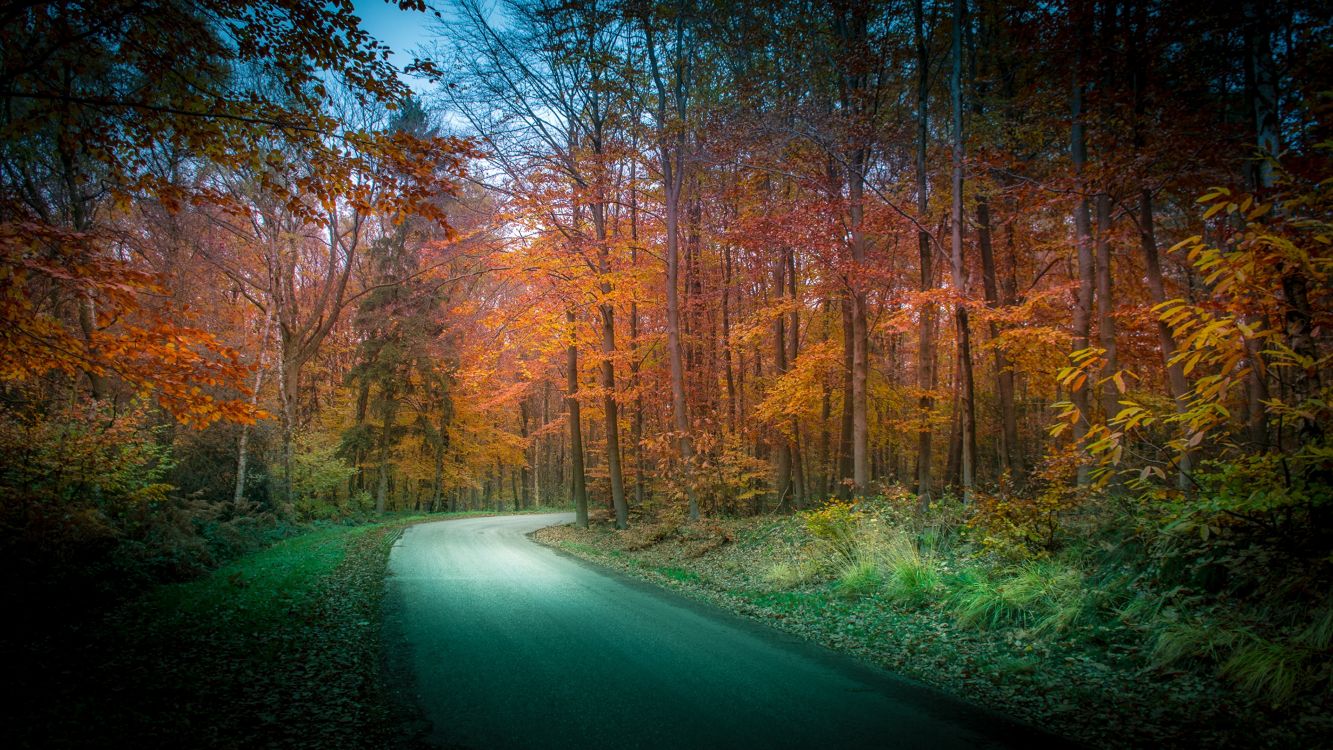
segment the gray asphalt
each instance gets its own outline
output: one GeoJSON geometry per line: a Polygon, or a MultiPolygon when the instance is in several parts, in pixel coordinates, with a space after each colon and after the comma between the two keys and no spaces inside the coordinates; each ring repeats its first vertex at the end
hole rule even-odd
{"type": "Polygon", "coordinates": [[[572,513],[454,520],[410,527],[391,553],[387,622],[404,686],[431,725],[423,739],[431,746],[458,748],[904,748],[1046,747],[1055,739],[995,717],[979,709],[767,627],[585,563],[532,542],[524,535],[543,526],[572,521],[572,513]]]}

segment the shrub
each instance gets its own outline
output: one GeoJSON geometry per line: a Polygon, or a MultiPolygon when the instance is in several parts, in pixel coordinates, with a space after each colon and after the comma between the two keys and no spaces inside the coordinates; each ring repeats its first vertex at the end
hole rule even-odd
{"type": "Polygon", "coordinates": [[[800,513],[805,529],[816,539],[825,545],[836,555],[847,563],[854,563],[858,556],[858,543],[864,516],[853,504],[841,501],[833,501],[818,509],[800,513]]]}
{"type": "Polygon", "coordinates": [[[929,600],[940,591],[943,581],[942,577],[937,569],[927,561],[919,559],[911,561],[900,561],[890,568],[888,579],[887,593],[893,600],[912,605],[919,605],[929,600]]]}
{"type": "Polygon", "coordinates": [[[977,491],[973,513],[968,520],[968,526],[984,547],[1012,560],[1019,560],[1048,553],[1056,548],[1068,518],[1087,498],[1087,491],[1078,487],[1074,481],[1079,465],[1085,460],[1075,445],[1051,450],[1034,473],[1032,490],[1022,494],[1014,493],[1004,483],[995,494],[977,491]]]}

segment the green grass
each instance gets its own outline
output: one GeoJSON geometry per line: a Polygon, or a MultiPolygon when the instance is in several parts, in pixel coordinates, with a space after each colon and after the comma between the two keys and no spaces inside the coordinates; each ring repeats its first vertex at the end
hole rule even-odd
{"type": "Polygon", "coordinates": [[[678,567],[669,566],[657,567],[657,572],[666,577],[676,581],[690,583],[699,582],[701,578],[698,573],[678,567]]]}
{"type": "Polygon", "coordinates": [[[442,516],[397,517],[385,523],[323,528],[281,541],[266,549],[240,558],[202,579],[160,588],[116,611],[90,636],[52,640],[52,651],[33,660],[53,676],[31,689],[23,707],[28,717],[17,746],[101,746],[109,736],[119,743],[155,747],[235,747],[238,741],[253,746],[384,746],[400,731],[381,675],[380,612],[384,572],[390,548],[405,525],[442,516]],[[77,684],[58,674],[80,674],[77,684]]]}
{"type": "Polygon", "coordinates": [[[907,538],[900,538],[897,543],[890,545],[885,556],[885,566],[888,570],[884,594],[892,601],[910,606],[919,606],[937,597],[943,588],[943,579],[935,558],[922,554],[907,538]]]}
{"type": "Polygon", "coordinates": [[[817,573],[816,567],[804,558],[792,561],[781,561],[774,563],[764,572],[763,580],[777,589],[787,589],[796,588],[811,581],[817,573]]]}
{"type": "Polygon", "coordinates": [[[1008,572],[993,572],[978,568],[966,568],[950,581],[949,606],[959,623],[985,628],[1012,626],[1030,628],[1037,633],[1063,632],[1090,619],[1095,612],[1096,594],[1087,588],[1084,576],[1077,568],[1055,561],[1045,560],[1025,564],[1008,572]]]}
{"type": "Polygon", "coordinates": [[[1236,632],[1196,617],[1177,621],[1170,621],[1158,626],[1151,651],[1152,664],[1157,667],[1168,667],[1187,659],[1201,659],[1213,662],[1220,661],[1237,641],[1236,632]]]}
{"type": "Polygon", "coordinates": [[[844,565],[839,572],[837,582],[837,591],[840,597],[855,598],[871,595],[882,587],[884,582],[883,576],[876,561],[865,559],[858,559],[844,565]]]}
{"type": "Polygon", "coordinates": [[[1286,703],[1311,682],[1304,664],[1304,655],[1300,650],[1283,643],[1247,634],[1222,665],[1219,673],[1256,697],[1264,700],[1272,706],[1279,706],[1286,703]]]}
{"type": "Polygon", "coordinates": [[[324,529],[284,540],[267,549],[238,559],[202,579],[163,587],[151,594],[149,605],[160,618],[159,624],[204,612],[212,612],[253,625],[276,624],[290,607],[308,604],[319,582],[328,575],[345,559],[347,542],[376,525],[324,529]]]}

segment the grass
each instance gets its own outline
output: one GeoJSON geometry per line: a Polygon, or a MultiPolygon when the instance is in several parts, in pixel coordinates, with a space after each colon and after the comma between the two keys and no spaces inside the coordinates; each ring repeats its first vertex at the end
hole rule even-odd
{"type": "Polygon", "coordinates": [[[764,573],[763,577],[766,582],[777,589],[787,589],[796,588],[805,584],[815,578],[818,572],[815,566],[805,559],[798,559],[793,561],[781,560],[772,564],[764,573]]]}
{"type": "Polygon", "coordinates": [[[670,579],[681,582],[698,582],[702,579],[698,573],[683,568],[671,566],[657,567],[657,572],[670,579]]]}
{"type": "Polygon", "coordinates": [[[369,526],[330,528],[305,534],[282,541],[267,549],[235,560],[207,577],[195,581],[163,587],[150,594],[150,609],[161,625],[200,612],[213,612],[241,619],[250,625],[271,624],[293,606],[308,605],[317,583],[332,572],[345,558],[347,542],[376,527],[369,526]]]}
{"type": "Polygon", "coordinates": [[[937,560],[924,554],[909,540],[901,535],[897,541],[889,546],[885,561],[887,572],[887,580],[884,589],[885,596],[894,602],[910,606],[919,606],[934,599],[943,588],[944,581],[937,560]]]}
{"type": "Polygon", "coordinates": [[[74,747],[134,744],[140,747],[228,747],[387,746],[400,730],[382,677],[379,633],[384,571],[391,546],[406,525],[442,516],[405,516],[378,524],[324,528],[280,541],[269,548],[240,558],[202,579],[162,587],[112,613],[93,633],[54,635],[33,654],[31,687],[20,708],[26,715],[14,747],[74,747]]]}
{"type": "Polygon", "coordinates": [[[1250,634],[1246,634],[1242,641],[1230,654],[1221,667],[1220,674],[1255,696],[1263,698],[1273,706],[1280,706],[1289,702],[1298,692],[1307,687],[1309,682],[1303,653],[1289,645],[1250,634]]]}
{"type": "Polygon", "coordinates": [[[1151,651],[1151,660],[1155,667],[1169,667],[1187,659],[1199,659],[1211,662],[1219,662],[1237,641],[1236,632],[1197,617],[1163,623],[1157,628],[1151,651]]]}
{"type": "Polygon", "coordinates": [[[1087,588],[1083,574],[1072,566],[1052,561],[1038,561],[1025,564],[1011,571],[994,572],[975,567],[965,569],[950,581],[949,606],[959,623],[986,628],[1016,626],[1030,629],[1036,633],[1055,633],[1064,632],[1091,617],[1095,609],[1095,593],[1087,588]]]}
{"type": "Polygon", "coordinates": [[[855,559],[843,565],[838,574],[837,589],[839,595],[848,598],[855,598],[869,595],[878,590],[884,582],[878,563],[872,559],[855,559]]]}

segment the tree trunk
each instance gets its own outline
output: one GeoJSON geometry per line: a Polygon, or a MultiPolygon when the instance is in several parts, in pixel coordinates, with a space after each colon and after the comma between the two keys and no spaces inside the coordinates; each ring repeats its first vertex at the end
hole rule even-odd
{"type": "Polygon", "coordinates": [[[962,243],[963,163],[961,71],[962,67],[962,30],[964,15],[964,0],[953,0],[953,60],[951,80],[952,122],[952,185],[951,240],[952,280],[956,297],[955,310],[958,344],[960,403],[961,478],[963,501],[969,504],[973,499],[975,452],[974,400],[973,373],[970,346],[970,329],[966,304],[966,280],[962,243]]]}
{"type": "Polygon", "coordinates": [[[850,498],[852,490],[853,463],[852,456],[853,432],[853,396],[852,391],[854,352],[853,338],[855,334],[852,322],[852,302],[850,297],[845,297],[841,306],[844,346],[843,377],[843,391],[839,456],[838,494],[845,499],[850,498]]]}
{"type": "Polygon", "coordinates": [[[1119,410],[1118,403],[1121,397],[1118,388],[1110,376],[1119,370],[1116,340],[1112,288],[1113,284],[1112,253],[1110,238],[1112,225],[1111,210],[1111,197],[1104,186],[1095,199],[1095,205],[1098,234],[1096,240],[1096,288],[1099,343],[1104,352],[1105,364],[1102,371],[1103,382],[1101,395],[1104,421],[1109,421],[1119,410]]]}
{"type": "MultiPolygon", "coordinates": [[[[775,477],[774,486],[777,502],[777,512],[786,511],[792,495],[792,483],[790,439],[778,428],[772,433],[775,453],[775,477]]],[[[785,329],[785,315],[779,314],[774,317],[774,358],[775,380],[780,379],[787,371],[787,343],[785,329]]],[[[778,258],[774,265],[774,300],[782,300],[784,296],[786,259],[785,251],[778,258]]]]}
{"type": "MultiPolygon", "coordinates": [[[[914,34],[917,57],[917,111],[916,178],[920,292],[929,292],[933,287],[933,258],[931,237],[924,228],[929,210],[927,165],[928,129],[929,55],[924,30],[923,0],[915,0],[913,7],[914,34]]],[[[930,502],[932,489],[932,433],[929,421],[934,402],[929,393],[934,387],[934,364],[933,303],[922,300],[918,336],[917,384],[920,392],[918,406],[921,421],[918,431],[917,474],[918,512],[923,514],[930,502]]]]}
{"type": "Polygon", "coordinates": [[[386,511],[391,459],[392,436],[395,426],[398,403],[395,392],[390,388],[382,389],[381,396],[384,400],[384,405],[381,412],[382,418],[378,456],[378,480],[376,498],[376,512],[381,514],[386,511]]]}
{"type": "MultiPolygon", "coordinates": [[[[233,503],[240,503],[244,498],[244,493],[248,459],[249,425],[242,424],[238,445],[238,453],[236,473],[236,480],[233,496],[233,503]]],[[[273,318],[271,314],[266,315],[263,331],[260,342],[260,351],[250,403],[252,408],[257,406],[267,359],[267,344],[273,318]]]]}
{"type": "Polygon", "coordinates": [[[578,399],[579,383],[577,346],[575,336],[576,319],[573,310],[566,312],[570,340],[567,349],[567,378],[566,401],[569,425],[570,445],[571,495],[575,504],[576,516],[576,525],[581,528],[588,528],[588,499],[584,466],[584,456],[579,403],[578,399]]]}
{"type": "Polygon", "coordinates": [[[723,255],[723,279],[721,293],[722,346],[727,394],[727,417],[728,431],[732,434],[736,433],[739,416],[739,406],[737,398],[737,385],[734,372],[732,348],[730,336],[731,327],[730,316],[730,297],[732,269],[732,258],[730,245],[724,245],[722,249],[723,255]]]}
{"type": "MultiPolygon", "coordinates": [[[[1017,422],[1014,404],[1014,382],[1012,370],[1002,348],[994,344],[994,364],[1000,424],[999,466],[1001,471],[1016,477],[1020,470],[1017,459],[1017,422]]],[[[1001,306],[998,290],[988,196],[980,195],[977,202],[977,217],[978,247],[982,263],[984,293],[988,307],[994,310],[1001,306]]],[[[999,338],[1001,332],[993,320],[989,325],[989,334],[992,342],[999,338]]]]}
{"type": "MultiPolygon", "coordinates": [[[[1167,301],[1155,235],[1154,216],[1151,190],[1145,187],[1140,191],[1140,244],[1144,259],[1145,274],[1150,300],[1155,307],[1167,301]]],[[[1177,413],[1183,413],[1188,407],[1188,394],[1189,388],[1181,363],[1171,363],[1177,348],[1170,326],[1159,318],[1157,322],[1159,344],[1168,390],[1173,399],[1177,413]]],[[[1177,489],[1186,490],[1189,486],[1189,475],[1192,469],[1193,451],[1186,451],[1179,459],[1177,489]]]]}
{"type": "MultiPolygon", "coordinates": [[[[628,517],[622,471],[614,361],[616,350],[614,316],[614,307],[608,303],[599,304],[602,351],[601,374],[606,436],[606,452],[616,529],[627,529],[628,517]]],[[[604,296],[612,291],[608,278],[610,273],[609,250],[606,239],[604,204],[593,206],[593,216],[598,239],[599,274],[602,278],[601,289],[604,296]]]]}
{"type": "Polygon", "coordinates": [[[278,509],[280,515],[289,516],[294,499],[292,495],[292,476],[294,452],[295,404],[297,397],[297,383],[299,379],[299,366],[291,361],[284,355],[279,358],[279,370],[280,424],[282,436],[282,460],[283,464],[282,481],[280,487],[280,505],[278,509]]]}
{"type": "MultiPolygon", "coordinates": [[[[1076,80],[1072,98],[1071,159],[1077,179],[1079,198],[1074,213],[1074,220],[1079,282],[1072,322],[1074,351],[1082,351],[1089,347],[1095,281],[1094,250],[1091,235],[1091,222],[1087,188],[1083,174],[1087,159],[1085,128],[1083,117],[1083,85],[1076,80]]],[[[1071,399],[1080,414],[1073,426],[1073,437],[1076,444],[1082,446],[1090,424],[1090,383],[1085,383],[1071,392],[1071,399]]],[[[1077,481],[1080,486],[1088,484],[1089,465],[1081,463],[1077,471],[1077,481]]],[[[1080,62],[1076,54],[1075,77],[1079,76],[1080,62]]]]}
{"type": "MultiPolygon", "coordinates": [[[[520,467],[519,474],[521,482],[521,488],[522,504],[525,508],[531,502],[529,478],[530,472],[528,457],[530,453],[535,453],[533,446],[529,444],[528,415],[528,395],[526,392],[520,403],[520,436],[524,442],[524,460],[520,467]]],[[[516,492],[516,497],[520,494],[516,492]]]]}
{"type": "MultiPolygon", "coordinates": [[[[786,253],[787,275],[787,290],[792,306],[787,333],[788,337],[788,367],[794,367],[799,354],[800,312],[800,301],[797,284],[797,273],[794,250],[789,248],[786,253]]],[[[791,459],[793,470],[793,499],[796,509],[804,507],[807,497],[806,477],[802,457],[800,429],[798,419],[794,416],[790,419],[791,439],[791,459]]]]}

